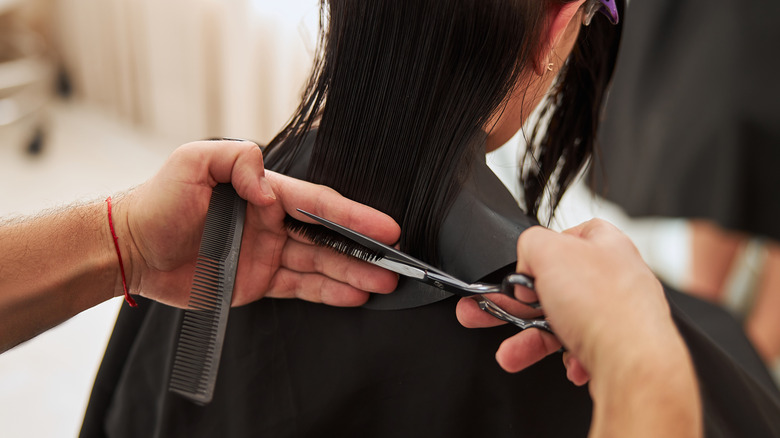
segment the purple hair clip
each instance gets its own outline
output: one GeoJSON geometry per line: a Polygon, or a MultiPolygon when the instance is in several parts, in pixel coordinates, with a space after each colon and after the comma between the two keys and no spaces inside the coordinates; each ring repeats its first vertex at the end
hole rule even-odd
{"type": "Polygon", "coordinates": [[[616,25],[619,21],[619,16],[615,0],[587,0],[584,6],[583,25],[588,26],[597,12],[600,12],[604,14],[612,24],[616,25]]]}

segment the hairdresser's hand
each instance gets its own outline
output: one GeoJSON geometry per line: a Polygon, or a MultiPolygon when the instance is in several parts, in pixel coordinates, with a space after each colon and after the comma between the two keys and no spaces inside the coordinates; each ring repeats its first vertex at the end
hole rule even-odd
{"type": "MultiPolygon", "coordinates": [[[[517,271],[533,275],[540,302],[558,338],[536,329],[526,330],[503,342],[496,355],[499,364],[508,371],[515,372],[524,369],[559,349],[562,341],[567,350],[564,357],[569,379],[576,384],[584,384],[594,373],[614,371],[613,364],[626,363],[631,353],[644,354],[660,345],[670,345],[678,349],[682,342],[671,320],[669,309],[661,286],[628,238],[614,227],[604,221],[594,220],[560,233],[537,227],[525,231],[519,239],[517,271]]],[[[480,310],[472,299],[462,299],[457,308],[458,319],[467,327],[497,326],[500,322],[480,310]]],[[[516,293],[529,293],[518,286],[516,293]]]]}
{"type": "Polygon", "coordinates": [[[123,253],[128,254],[126,263],[129,291],[177,307],[186,307],[201,237],[212,189],[218,182],[232,183],[239,195],[249,201],[232,304],[241,305],[265,297],[295,298],[341,306],[361,305],[369,297],[366,291],[383,293],[392,292],[397,280],[395,275],[378,267],[337,254],[331,250],[315,246],[288,234],[283,224],[286,211],[304,221],[295,208],[301,208],[343,224],[386,243],[396,242],[400,231],[396,223],[386,215],[342,197],[333,190],[264,170],[261,151],[255,143],[236,141],[202,141],[184,145],[174,152],[156,176],[115,202],[115,216],[123,253]]]}

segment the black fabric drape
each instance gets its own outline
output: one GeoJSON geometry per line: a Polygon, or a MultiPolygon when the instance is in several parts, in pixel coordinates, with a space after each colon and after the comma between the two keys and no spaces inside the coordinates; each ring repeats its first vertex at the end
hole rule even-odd
{"type": "MultiPolygon", "coordinates": [[[[389,437],[406,436],[489,437],[587,436],[592,407],[587,388],[577,388],[567,380],[558,354],[518,374],[507,374],[498,367],[493,356],[501,341],[517,332],[512,325],[486,329],[465,329],[455,319],[455,298],[434,297],[425,305],[397,310],[377,310],[366,308],[336,308],[294,300],[267,299],[231,310],[214,399],[203,408],[167,391],[167,380],[182,311],[144,301],[137,309],[123,308],[98,375],[81,433],[83,437],[256,436],[287,437],[351,436],[389,437]]],[[[705,400],[708,436],[779,436],[780,410],[776,388],[737,325],[726,313],[700,301],[669,291],[676,320],[693,353],[705,400]]],[[[518,233],[535,222],[523,216],[513,198],[502,194],[494,197],[503,201],[494,209],[485,207],[490,203],[455,201],[469,208],[453,208],[447,221],[459,224],[465,235],[441,234],[443,247],[463,247],[464,251],[447,253],[442,267],[457,276],[470,274],[469,259],[493,260],[497,269],[511,270],[504,259],[489,254],[514,254],[516,238],[490,234],[490,225],[509,219],[518,233]]],[[[478,190],[463,189],[465,198],[499,182],[479,159],[467,187],[478,184],[478,190]]]]}
{"type": "Polygon", "coordinates": [[[776,78],[780,63],[777,53],[780,33],[775,17],[780,16],[780,2],[770,0],[743,2],[724,0],[636,0],[631,2],[614,79],[600,131],[601,165],[596,167],[594,175],[599,180],[598,193],[624,207],[631,216],[665,216],[709,219],[727,228],[780,239],[780,172],[776,171],[780,164],[780,86],[776,78]]]}

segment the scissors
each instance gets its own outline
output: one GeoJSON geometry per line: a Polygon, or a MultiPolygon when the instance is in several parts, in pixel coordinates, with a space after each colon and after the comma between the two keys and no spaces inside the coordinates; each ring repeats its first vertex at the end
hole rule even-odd
{"type": "Polygon", "coordinates": [[[466,283],[403,252],[376,241],[367,236],[303,210],[296,209],[330,230],[335,232],[357,244],[357,247],[348,247],[344,245],[331,245],[337,250],[399,274],[462,297],[471,297],[475,299],[482,310],[503,321],[513,324],[522,330],[536,328],[553,333],[548,321],[540,318],[526,319],[514,316],[483,295],[497,293],[508,296],[534,309],[540,309],[540,302],[525,302],[517,299],[514,294],[514,285],[520,285],[534,291],[534,279],[528,275],[517,273],[508,274],[500,284],[466,283]]]}

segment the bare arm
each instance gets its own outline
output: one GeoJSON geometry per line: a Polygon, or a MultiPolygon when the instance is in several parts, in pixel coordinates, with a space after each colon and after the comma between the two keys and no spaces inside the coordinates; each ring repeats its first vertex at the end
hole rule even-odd
{"type": "Polygon", "coordinates": [[[633,339],[634,343],[613,349],[602,357],[603,364],[582,366],[592,371],[589,387],[594,403],[593,421],[590,433],[591,437],[618,437],[622,436],[643,437],[702,437],[702,415],[697,382],[689,355],[678,334],[671,327],[668,333],[660,333],[644,338],[633,339]]]}
{"type": "Polygon", "coordinates": [[[65,210],[48,212],[35,217],[6,223],[0,226],[0,353],[84,310],[123,292],[118,264],[106,218],[105,203],[98,203],[76,206],[65,210]]]}
{"type": "MultiPolygon", "coordinates": [[[[389,217],[375,210],[348,200],[331,189],[263,170],[262,154],[255,144],[247,142],[219,141],[190,143],[176,150],[158,173],[151,180],[134,190],[114,199],[112,214],[130,292],[174,306],[186,307],[199,245],[212,188],[219,182],[231,182],[248,205],[232,305],[242,305],[264,297],[297,298],[339,306],[355,306],[366,302],[369,292],[389,293],[395,288],[397,277],[388,271],[311,244],[304,239],[287,233],[282,221],[287,213],[297,215],[297,207],[340,222],[387,243],[395,243],[400,232],[397,224],[389,217]]],[[[0,224],[0,353],[92,306],[123,293],[119,264],[109,226],[106,202],[100,201],[0,224]]]]}

